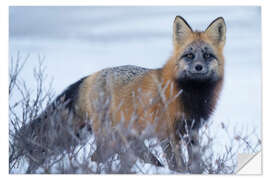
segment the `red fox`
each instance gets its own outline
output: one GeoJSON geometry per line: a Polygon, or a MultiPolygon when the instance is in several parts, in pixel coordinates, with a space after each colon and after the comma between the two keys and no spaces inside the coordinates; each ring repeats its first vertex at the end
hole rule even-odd
{"type": "MultiPolygon", "coordinates": [[[[179,151],[180,141],[179,134],[186,134],[186,126],[196,133],[203,123],[207,121],[214,110],[222,87],[224,74],[224,63],[223,50],[225,43],[226,27],[223,17],[216,18],[204,31],[194,31],[182,17],[178,16],[174,19],[173,28],[173,53],[164,66],[158,69],[149,69],[141,67],[129,65],[104,69],[86,77],[73,84],[62,93],[55,101],[63,100],[66,104],[67,109],[76,115],[73,122],[78,129],[84,127],[85,123],[84,119],[91,119],[91,127],[87,129],[92,131],[96,138],[97,142],[97,152],[100,150],[98,140],[103,135],[100,130],[104,125],[104,119],[110,122],[112,128],[121,123],[125,127],[132,125],[132,130],[139,134],[143,132],[148,124],[156,124],[153,130],[159,139],[170,139],[171,151],[179,151]],[[100,104],[106,105],[106,108],[100,108],[100,104]]],[[[179,162],[176,162],[176,166],[181,166],[179,162]]]]}

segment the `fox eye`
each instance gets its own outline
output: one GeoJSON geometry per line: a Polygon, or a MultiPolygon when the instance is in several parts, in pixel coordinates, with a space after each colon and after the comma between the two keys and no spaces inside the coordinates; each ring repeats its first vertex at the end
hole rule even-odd
{"type": "Polygon", "coordinates": [[[203,59],[208,59],[213,56],[209,53],[204,53],[203,57],[205,58],[203,59]]]}
{"type": "Polygon", "coordinates": [[[193,53],[189,53],[185,55],[188,59],[193,59],[194,58],[194,54],[193,53]]]}

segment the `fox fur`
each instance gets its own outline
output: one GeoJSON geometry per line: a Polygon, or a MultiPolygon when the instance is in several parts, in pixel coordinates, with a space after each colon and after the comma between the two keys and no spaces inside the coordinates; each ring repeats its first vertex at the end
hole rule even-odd
{"type": "Polygon", "coordinates": [[[206,121],[214,110],[222,85],[224,73],[224,64],[223,49],[225,41],[225,24],[223,18],[218,18],[210,24],[208,28],[203,32],[193,31],[182,17],[177,16],[174,22],[174,33],[173,37],[174,49],[173,54],[162,68],[158,69],[150,69],[134,66],[124,66],[105,69],[95,73],[85,78],[80,84],[76,101],[76,112],[82,116],[87,116],[93,118],[92,130],[96,133],[102,124],[98,118],[99,115],[93,102],[98,102],[101,94],[110,98],[110,103],[109,110],[113,126],[119,123],[123,118],[125,124],[128,125],[134,110],[138,116],[137,120],[134,124],[134,128],[138,131],[143,131],[148,123],[154,123],[155,118],[152,114],[154,113],[162,119],[156,128],[157,134],[162,138],[168,137],[175,129],[176,124],[184,117],[188,121],[194,120],[196,129],[201,125],[196,123],[202,120],[206,121]],[[188,46],[194,49],[197,45],[200,48],[204,46],[210,50],[213,57],[212,62],[208,64],[208,70],[214,72],[214,76],[207,79],[192,79],[181,82],[178,77],[181,72],[186,70],[187,63],[180,58],[188,46]],[[165,107],[167,101],[177,95],[176,99],[170,103],[165,107]],[[179,90],[183,92],[177,97],[179,90]],[[166,107],[167,111],[162,112],[166,107]]]}
{"type": "Polygon", "coordinates": [[[91,130],[97,137],[103,135],[98,133],[103,125],[103,115],[107,117],[113,127],[122,122],[125,128],[133,121],[132,125],[132,129],[139,134],[143,132],[148,124],[157,124],[154,128],[156,136],[160,139],[164,139],[168,138],[173,140],[172,147],[175,151],[179,150],[179,146],[180,139],[178,133],[185,134],[185,124],[196,133],[201,125],[208,120],[214,110],[222,87],[224,74],[224,61],[223,50],[225,43],[226,26],[223,17],[216,18],[204,31],[194,31],[182,17],[178,16],[174,19],[173,28],[173,53],[164,66],[158,69],[149,69],[141,67],[129,65],[104,69],[88,76],[75,83],[65,90],[57,99],[68,103],[66,108],[76,114],[76,118],[74,119],[75,129],[79,129],[85,125],[83,119],[91,119],[91,130]],[[98,104],[107,104],[107,109],[100,109],[98,104]]]}

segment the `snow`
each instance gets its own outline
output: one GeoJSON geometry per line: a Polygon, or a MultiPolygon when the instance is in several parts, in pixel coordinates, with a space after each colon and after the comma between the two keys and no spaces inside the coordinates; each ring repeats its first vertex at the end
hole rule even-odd
{"type": "Polygon", "coordinates": [[[15,56],[19,50],[23,58],[30,54],[30,58],[23,72],[23,78],[31,84],[33,67],[37,65],[38,55],[45,56],[48,76],[54,79],[53,86],[57,95],[70,84],[87,75],[107,67],[117,66],[130,64],[150,68],[157,68],[162,66],[169,57],[172,51],[172,23],[176,15],[182,15],[194,29],[204,30],[216,17],[223,16],[227,26],[227,39],[224,52],[225,56],[225,81],[222,93],[216,110],[211,119],[213,123],[213,130],[222,145],[224,141],[224,135],[218,135],[221,121],[227,125],[229,133],[254,132],[257,137],[261,138],[262,101],[261,56],[261,8],[256,6],[225,6],[219,7],[211,6],[196,6],[190,7],[186,6],[126,7],[91,7],[10,7],[10,56],[15,56]]]}

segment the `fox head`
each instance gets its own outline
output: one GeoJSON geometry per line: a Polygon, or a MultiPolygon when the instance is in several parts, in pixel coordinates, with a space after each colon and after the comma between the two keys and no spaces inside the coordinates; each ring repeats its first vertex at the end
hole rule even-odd
{"type": "Polygon", "coordinates": [[[223,77],[224,69],[223,47],[224,47],[226,36],[226,28],[224,20],[222,17],[216,19],[207,27],[205,31],[193,31],[187,22],[181,17],[177,16],[174,21],[173,28],[173,38],[174,48],[173,63],[175,67],[174,75],[176,80],[180,83],[191,82],[194,84],[194,82],[215,82],[223,77]]]}

